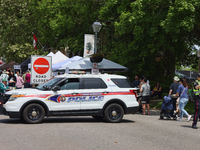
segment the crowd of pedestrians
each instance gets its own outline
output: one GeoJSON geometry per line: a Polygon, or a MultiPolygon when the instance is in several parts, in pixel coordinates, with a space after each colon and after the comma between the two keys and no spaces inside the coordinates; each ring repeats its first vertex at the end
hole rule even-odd
{"type": "Polygon", "coordinates": [[[4,93],[9,90],[12,90],[24,88],[30,88],[33,86],[30,83],[30,75],[29,71],[23,73],[23,74],[22,76],[18,70],[16,73],[14,71],[6,70],[1,71],[0,69],[0,93],[4,93]]]}
{"type": "Polygon", "coordinates": [[[150,111],[150,89],[149,80],[146,80],[148,79],[144,76],[141,77],[139,81],[139,79],[138,76],[135,76],[135,81],[133,81],[134,88],[135,87],[136,87],[140,89],[137,100],[138,100],[139,106],[140,106],[139,111],[140,113],[144,115],[149,115],[150,111]],[[147,114],[145,112],[147,108],[147,114]]]}
{"type": "MultiPolygon", "coordinates": [[[[192,101],[195,103],[195,112],[193,118],[192,128],[197,130],[197,122],[199,118],[200,120],[200,74],[197,75],[197,79],[193,84],[188,85],[186,79],[178,79],[180,78],[176,76],[173,78],[174,82],[170,85],[169,90],[169,97],[171,97],[174,113],[172,114],[177,116],[179,113],[179,117],[177,117],[177,121],[182,121],[184,113],[187,118],[188,123],[191,119],[192,117],[185,109],[185,107],[190,99],[192,101]]],[[[138,95],[138,100],[140,107],[139,112],[144,115],[148,115],[149,114],[150,106],[149,107],[150,100],[150,96],[155,95],[159,95],[158,98],[162,98],[159,92],[161,92],[161,87],[158,81],[153,90],[154,91],[150,91],[150,87],[149,82],[146,77],[142,76],[139,81],[138,76],[135,76],[135,81],[133,81],[133,86],[139,88],[139,92],[138,95]],[[145,113],[146,109],[147,107],[147,114],[145,113]]]]}

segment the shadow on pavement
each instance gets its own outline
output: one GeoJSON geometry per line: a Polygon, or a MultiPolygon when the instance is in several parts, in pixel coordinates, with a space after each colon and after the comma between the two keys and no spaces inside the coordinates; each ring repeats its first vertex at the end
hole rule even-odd
{"type": "MultiPolygon", "coordinates": [[[[160,116],[160,114],[161,110],[156,110],[150,109],[150,113],[149,116],[160,116]]],[[[135,113],[139,115],[141,114],[142,117],[143,115],[143,114],[139,112],[135,113]]],[[[144,116],[148,116],[149,115],[144,115],[144,116]]],[[[146,113],[147,114],[147,110],[146,113]]]]}
{"type": "MultiPolygon", "coordinates": [[[[103,119],[86,118],[84,117],[76,117],[78,118],[74,117],[67,118],[61,117],[51,117],[47,118],[43,118],[45,119],[40,123],[109,123],[107,122],[103,119]]],[[[9,124],[26,124],[25,122],[17,118],[16,119],[14,118],[15,119],[11,118],[13,119],[7,118],[9,119],[4,119],[0,120],[0,123],[9,124]]],[[[121,123],[134,123],[135,121],[130,120],[126,119],[122,119],[121,123]]]]}
{"type": "Polygon", "coordinates": [[[9,119],[2,119],[1,118],[0,123],[9,124],[24,124],[24,122],[19,119],[15,118],[17,119],[13,119],[7,118],[9,119]]]}
{"type": "Polygon", "coordinates": [[[190,125],[181,125],[181,127],[190,128],[192,129],[192,124],[190,125]]]}

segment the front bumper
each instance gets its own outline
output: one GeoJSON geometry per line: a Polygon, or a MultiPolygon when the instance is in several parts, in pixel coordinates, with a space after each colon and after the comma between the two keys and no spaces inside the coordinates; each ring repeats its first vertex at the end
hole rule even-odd
{"type": "Polygon", "coordinates": [[[18,112],[7,112],[5,108],[3,108],[3,114],[9,116],[11,118],[20,118],[20,113],[18,112]]]}
{"type": "Polygon", "coordinates": [[[4,93],[0,95],[0,100],[2,104],[5,104],[11,96],[10,94],[4,94],[4,93]]]}

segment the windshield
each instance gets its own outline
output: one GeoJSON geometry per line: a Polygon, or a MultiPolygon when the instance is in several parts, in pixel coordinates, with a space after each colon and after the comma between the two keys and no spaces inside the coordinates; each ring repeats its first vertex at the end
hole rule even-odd
{"type": "Polygon", "coordinates": [[[47,88],[51,88],[52,86],[64,78],[59,78],[55,77],[57,78],[52,78],[52,79],[38,86],[37,87],[38,90],[45,90],[47,89],[43,87],[46,86],[47,88]]]}

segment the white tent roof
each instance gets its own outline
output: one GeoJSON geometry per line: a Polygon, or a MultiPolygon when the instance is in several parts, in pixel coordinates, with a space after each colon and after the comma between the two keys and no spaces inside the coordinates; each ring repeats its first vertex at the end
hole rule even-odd
{"type": "Polygon", "coordinates": [[[53,56],[56,55],[52,52],[51,52],[46,56],[53,56]]]}
{"type": "MultiPolygon", "coordinates": [[[[89,70],[93,68],[93,63],[91,63],[90,58],[86,57],[65,65],[64,65],[56,71],[64,71],[66,68],[67,66],[71,71],[74,70],[89,70]]],[[[104,58],[102,61],[103,62],[98,63],[98,67],[97,68],[101,70],[114,71],[126,71],[129,69],[125,67],[112,61],[108,60],[104,58]]]]}
{"type": "Polygon", "coordinates": [[[60,62],[53,65],[52,64],[52,69],[53,71],[58,69],[63,66],[73,62],[82,58],[83,57],[77,56],[75,56],[73,57],[60,62]]]}
{"type": "Polygon", "coordinates": [[[63,54],[59,51],[57,53],[56,51],[56,55],[55,53],[53,57],[52,55],[52,64],[54,64],[58,63],[67,59],[70,59],[68,57],[63,54]]]}

